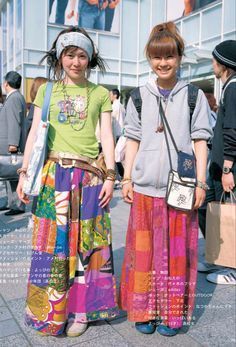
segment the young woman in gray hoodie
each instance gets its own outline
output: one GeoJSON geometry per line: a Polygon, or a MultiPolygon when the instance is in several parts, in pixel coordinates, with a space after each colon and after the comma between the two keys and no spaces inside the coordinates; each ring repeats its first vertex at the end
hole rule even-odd
{"type": "MultiPolygon", "coordinates": [[[[204,93],[199,89],[195,108],[190,125],[190,110],[188,104],[188,83],[178,78],[178,73],[184,51],[184,43],[174,23],[170,22],[154,26],[146,46],[146,55],[152,69],[156,76],[144,86],[139,88],[142,101],[141,118],[131,98],[128,103],[125,124],[125,132],[127,139],[125,167],[123,183],[123,196],[125,201],[131,204],[130,218],[127,234],[126,247],[121,279],[120,300],[122,309],[127,311],[129,320],[135,322],[136,329],[143,333],[152,333],[156,330],[161,334],[167,336],[174,336],[184,324],[190,324],[194,305],[197,269],[197,251],[198,229],[197,209],[203,204],[205,197],[206,168],[207,156],[207,142],[212,134],[209,122],[210,110],[204,93]],[[178,149],[191,154],[193,140],[196,159],[196,169],[197,183],[195,204],[193,210],[189,212],[184,212],[167,206],[165,199],[168,175],[170,168],[166,143],[159,111],[161,102],[177,145],[178,149]]],[[[177,155],[170,141],[170,149],[174,170],[177,166],[177,155]]]]}

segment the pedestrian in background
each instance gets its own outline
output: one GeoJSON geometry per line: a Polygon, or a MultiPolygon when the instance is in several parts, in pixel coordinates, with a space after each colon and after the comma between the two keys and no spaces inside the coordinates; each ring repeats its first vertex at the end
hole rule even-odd
{"type": "MultiPolygon", "coordinates": [[[[190,123],[190,113],[188,103],[188,83],[177,77],[180,65],[184,52],[184,43],[174,23],[168,22],[154,27],[151,33],[146,46],[146,57],[156,77],[140,89],[142,101],[141,118],[131,98],[128,103],[125,121],[125,134],[127,138],[125,161],[125,170],[123,182],[123,195],[125,202],[132,203],[126,241],[125,255],[122,270],[120,293],[121,308],[127,311],[129,321],[135,322],[135,326],[138,331],[145,334],[149,334],[157,330],[161,335],[172,336],[176,335],[184,324],[189,324],[192,316],[197,277],[198,227],[197,209],[203,204],[205,198],[206,182],[207,142],[212,134],[209,122],[209,106],[203,92],[199,90],[195,109],[190,123]],[[187,153],[192,153],[192,140],[195,148],[197,185],[194,210],[187,212],[168,207],[165,200],[168,176],[170,169],[168,154],[160,113],[161,102],[178,149],[187,153]]],[[[177,154],[172,145],[170,149],[173,169],[177,169],[177,154]]]]}
{"type": "MultiPolygon", "coordinates": [[[[54,81],[49,107],[48,158],[43,169],[40,193],[33,203],[33,248],[27,296],[26,317],[26,324],[46,335],[59,335],[66,331],[67,336],[78,336],[85,332],[89,322],[116,316],[119,312],[117,308],[111,237],[111,223],[108,205],[112,197],[115,176],[114,165],[114,144],[111,125],[111,104],[108,90],[87,80],[91,69],[99,68],[101,71],[105,71],[104,63],[97,51],[92,40],[84,29],[71,27],[60,32],[44,59],[47,59],[54,81]],[[100,119],[101,125],[101,142],[108,172],[104,180],[95,173],[91,164],[98,157],[98,144],[95,134],[96,125],[100,119]]],[[[34,102],[35,107],[32,126],[28,138],[18,188],[18,193],[23,202],[28,200],[22,190],[29,159],[37,129],[40,122],[46,87],[45,83],[39,89],[34,102]]]]}
{"type": "MultiPolygon", "coordinates": [[[[221,98],[218,113],[217,120],[214,131],[214,136],[212,142],[212,151],[210,169],[210,174],[213,184],[213,188],[211,194],[208,198],[207,202],[216,201],[220,201],[222,197],[223,192],[229,193],[231,191],[236,192],[235,183],[236,185],[236,40],[227,40],[217,45],[213,51],[213,70],[217,79],[220,79],[223,85],[221,98]]],[[[215,284],[236,285],[236,270],[231,268],[219,268],[217,265],[204,262],[198,265],[199,271],[203,272],[216,271],[207,275],[207,280],[215,284]]]]}
{"type": "Polygon", "coordinates": [[[79,27],[90,29],[103,30],[105,30],[105,9],[107,8],[108,4],[108,0],[80,0],[79,3],[79,27]]]}
{"type": "Polygon", "coordinates": [[[32,124],[33,118],[35,105],[34,107],[34,101],[36,97],[38,90],[41,85],[46,83],[48,80],[47,78],[41,77],[35,77],[31,86],[30,92],[31,104],[29,108],[29,111],[25,120],[24,125],[24,134],[26,140],[27,138],[32,124]]]}
{"type": "MultiPolygon", "coordinates": [[[[204,203],[198,210],[199,226],[204,237],[205,239],[206,219],[206,212],[208,201],[212,201],[212,194],[215,195],[214,190],[214,185],[209,173],[209,168],[211,159],[212,139],[210,139],[207,144],[208,148],[207,172],[207,181],[208,189],[206,192],[206,197],[204,203]]],[[[210,108],[211,112],[210,113],[210,120],[209,118],[211,128],[213,132],[215,127],[217,116],[216,112],[218,107],[217,108],[216,100],[213,94],[211,93],[205,93],[205,95],[208,101],[210,108]]],[[[198,266],[198,271],[201,271],[201,269],[205,269],[204,265],[201,264],[203,263],[199,263],[198,266]]]]}
{"type": "Polygon", "coordinates": [[[116,6],[119,4],[120,0],[108,0],[108,5],[105,10],[105,31],[111,31],[112,26],[115,12],[116,6]]]}
{"type": "MultiPolygon", "coordinates": [[[[65,12],[68,4],[68,0],[57,0],[56,11],[55,19],[55,23],[58,24],[64,25],[65,23],[65,12]]],[[[51,9],[51,6],[50,7],[51,9]]]]}
{"type": "MultiPolygon", "coordinates": [[[[112,103],[112,127],[115,144],[117,144],[117,143],[119,139],[123,134],[124,125],[125,113],[125,109],[123,105],[121,104],[120,99],[120,92],[119,90],[115,88],[110,91],[110,99],[112,103]]],[[[119,161],[120,162],[116,162],[118,173],[120,177],[120,179],[123,179],[124,171],[122,163],[119,161]]],[[[119,180],[116,180],[116,185],[120,184],[119,180]]]]}
{"type": "MultiPolygon", "coordinates": [[[[8,154],[9,152],[13,154],[19,152],[24,153],[25,141],[23,134],[23,130],[26,111],[26,105],[24,97],[20,92],[21,82],[22,78],[20,74],[15,71],[9,71],[4,78],[4,82],[3,84],[6,94],[6,99],[0,113],[0,121],[1,125],[0,130],[0,154],[8,154]]],[[[12,180],[7,182],[6,186],[7,188],[7,204],[1,207],[0,210],[10,210],[4,213],[8,216],[20,214],[25,212],[25,205],[18,197],[16,190],[18,182],[12,180]]]]}

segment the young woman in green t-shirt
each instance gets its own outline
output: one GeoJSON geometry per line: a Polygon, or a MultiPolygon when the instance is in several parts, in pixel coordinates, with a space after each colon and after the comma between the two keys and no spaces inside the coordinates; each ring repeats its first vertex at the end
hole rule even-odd
{"type": "MultiPolygon", "coordinates": [[[[65,328],[68,336],[79,336],[86,330],[88,322],[113,317],[118,314],[112,256],[111,239],[111,226],[108,205],[112,197],[115,176],[114,167],[114,147],[111,124],[111,106],[108,91],[104,88],[89,82],[87,78],[91,69],[98,67],[104,72],[104,64],[87,32],[77,27],[71,27],[61,32],[43,59],[46,59],[54,81],[50,103],[50,123],[47,143],[49,150],[49,156],[44,167],[40,192],[33,205],[33,249],[28,288],[26,311],[26,323],[41,333],[48,335],[58,335],[63,333],[65,328]],[[104,180],[94,173],[90,164],[98,157],[98,144],[95,133],[98,121],[100,122],[102,147],[108,172],[104,180]]],[[[22,190],[30,154],[32,150],[40,120],[46,85],[41,85],[34,102],[35,108],[32,127],[28,137],[17,191],[21,201],[30,202],[22,190]]]]}

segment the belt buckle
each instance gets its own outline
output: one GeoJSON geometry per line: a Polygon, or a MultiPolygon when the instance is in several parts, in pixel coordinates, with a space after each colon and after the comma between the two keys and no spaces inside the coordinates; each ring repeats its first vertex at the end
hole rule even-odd
{"type": "Polygon", "coordinates": [[[58,161],[59,165],[64,168],[70,168],[75,167],[76,160],[72,159],[71,162],[71,164],[63,164],[63,159],[67,159],[66,158],[60,157],[58,161]]]}

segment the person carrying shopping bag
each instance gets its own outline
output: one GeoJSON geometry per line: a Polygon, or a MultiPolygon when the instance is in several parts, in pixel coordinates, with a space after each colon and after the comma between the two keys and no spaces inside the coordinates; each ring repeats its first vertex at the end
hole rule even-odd
{"type": "MultiPolygon", "coordinates": [[[[32,255],[26,303],[26,324],[46,335],[59,335],[66,331],[67,336],[80,336],[86,329],[89,322],[116,316],[118,312],[116,300],[111,239],[111,225],[108,205],[112,197],[115,177],[114,164],[114,145],[111,124],[111,106],[108,90],[88,81],[87,77],[91,69],[98,67],[104,72],[104,63],[96,49],[92,40],[84,29],[77,27],[71,27],[60,32],[49,51],[44,56],[53,75],[53,86],[49,105],[48,158],[43,168],[41,185],[39,195],[34,199],[32,211],[33,215],[33,230],[32,255]],[[98,144],[94,133],[99,119],[101,123],[101,139],[107,170],[104,180],[93,169],[92,164],[98,156],[98,144]]],[[[28,138],[17,191],[22,201],[28,202],[29,200],[22,190],[37,128],[40,122],[46,87],[45,83],[39,89],[34,103],[35,109],[32,126],[28,138]]]]}
{"type": "Polygon", "coordinates": [[[195,108],[191,118],[188,103],[188,83],[178,78],[178,72],[184,51],[184,43],[174,23],[169,22],[154,26],[146,45],[146,57],[155,75],[154,79],[147,82],[145,86],[139,88],[142,101],[140,115],[131,97],[128,103],[125,122],[125,135],[128,139],[126,146],[124,179],[122,183],[124,200],[131,205],[130,215],[126,241],[125,255],[123,263],[120,290],[120,304],[122,309],[127,311],[129,320],[135,322],[135,326],[138,331],[145,334],[149,334],[157,330],[161,335],[170,336],[176,335],[183,324],[190,323],[193,310],[197,273],[197,253],[198,225],[197,210],[205,200],[206,180],[207,142],[212,135],[209,119],[210,111],[205,95],[199,89],[195,108]],[[194,144],[196,160],[196,183],[194,207],[190,212],[168,206],[165,199],[171,162],[174,170],[177,170],[177,154],[174,146],[170,140],[164,121],[164,115],[167,120],[178,150],[192,155],[192,140],[194,144]]]}
{"type": "MultiPolygon", "coordinates": [[[[216,45],[212,53],[213,57],[213,71],[217,79],[221,80],[222,84],[222,90],[216,124],[214,131],[214,136],[212,142],[212,151],[210,167],[210,176],[212,180],[212,192],[207,198],[207,203],[212,204],[216,204],[222,201],[222,195],[224,191],[225,198],[235,204],[234,198],[232,201],[232,196],[236,194],[236,103],[236,40],[226,40],[216,45]]],[[[228,252],[231,256],[235,255],[235,245],[233,241],[229,242],[229,248],[225,248],[225,243],[224,236],[220,235],[221,240],[217,240],[215,246],[225,253],[226,262],[219,262],[213,263],[205,261],[199,264],[199,271],[208,273],[206,279],[214,284],[231,285],[236,285],[236,276],[235,261],[227,261],[228,252]],[[226,267],[220,267],[216,264],[223,266],[232,263],[226,267]]],[[[235,227],[227,229],[227,235],[229,232],[235,237],[235,227]]],[[[232,219],[233,225],[235,225],[235,215],[233,212],[232,219]]],[[[210,230],[206,230],[206,235],[210,238],[210,230]]],[[[216,239],[213,234],[211,238],[216,239]]],[[[216,230],[211,230],[216,234],[216,230]]],[[[215,259],[211,255],[210,259],[215,259]]]]}

